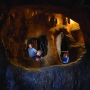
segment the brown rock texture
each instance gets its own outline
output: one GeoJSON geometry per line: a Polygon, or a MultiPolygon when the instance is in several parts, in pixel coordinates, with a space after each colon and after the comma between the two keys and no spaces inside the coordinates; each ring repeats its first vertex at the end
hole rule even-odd
{"type": "Polygon", "coordinates": [[[0,3],[0,29],[2,29],[0,36],[2,40],[0,38],[0,88],[3,90],[24,90],[76,90],[90,90],[90,70],[89,72],[90,64],[90,5],[89,0],[75,0],[77,1],[71,0],[18,0],[5,0],[1,0],[0,3]],[[25,41],[28,39],[34,37],[36,38],[42,35],[45,35],[47,39],[47,55],[39,62],[35,61],[31,58],[26,57],[25,54],[24,50],[26,46],[26,45],[25,41]],[[72,63],[61,65],[60,59],[61,49],[61,43],[64,35],[65,39],[66,38],[70,59],[70,63],[71,61],[72,63]],[[77,24],[71,24],[70,18],[79,23],[79,25],[77,24]],[[61,34],[63,31],[63,36],[61,34]],[[57,36],[60,35],[59,37],[57,36]],[[4,47],[3,45],[4,42],[4,47]]]}

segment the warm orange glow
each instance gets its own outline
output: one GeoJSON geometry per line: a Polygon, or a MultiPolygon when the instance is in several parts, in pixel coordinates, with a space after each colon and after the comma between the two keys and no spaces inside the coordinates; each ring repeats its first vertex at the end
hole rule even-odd
{"type": "Polygon", "coordinates": [[[27,14],[29,13],[29,9],[26,10],[27,14]]]}
{"type": "Polygon", "coordinates": [[[63,23],[62,16],[61,14],[55,14],[55,18],[57,21],[56,25],[49,30],[50,31],[53,33],[57,30],[61,30],[59,29],[63,27],[63,23]]]}
{"type": "Polygon", "coordinates": [[[60,21],[58,17],[57,19],[57,25],[61,24],[60,23],[60,21]]]}
{"type": "Polygon", "coordinates": [[[74,22],[71,18],[70,20],[70,24],[76,23],[75,22],[75,20],[74,22]]]}
{"type": "Polygon", "coordinates": [[[34,11],[32,11],[32,16],[34,16],[34,11]]]}
{"type": "MultiPolygon", "coordinates": [[[[56,25],[49,30],[50,31],[53,33],[56,31],[60,30],[60,28],[64,28],[67,29],[68,32],[76,30],[80,30],[80,27],[78,23],[71,19],[69,19],[70,21],[70,23],[68,23],[68,18],[66,16],[66,25],[63,25],[63,19],[61,14],[55,14],[55,18],[57,21],[56,25]]],[[[51,17],[49,17],[48,21],[49,21],[51,17]]]]}
{"type": "Polygon", "coordinates": [[[62,17],[62,15],[60,14],[55,14],[55,18],[57,19],[57,23],[56,26],[62,27],[63,22],[62,17]]]}
{"type": "Polygon", "coordinates": [[[50,22],[51,18],[51,16],[48,17],[48,22],[50,22]]]}
{"type": "Polygon", "coordinates": [[[68,25],[66,26],[69,31],[80,30],[80,27],[78,23],[71,19],[70,20],[70,24],[66,24],[68,25]]]}
{"type": "Polygon", "coordinates": [[[51,38],[54,42],[54,36],[55,35],[51,34],[51,38]]]}

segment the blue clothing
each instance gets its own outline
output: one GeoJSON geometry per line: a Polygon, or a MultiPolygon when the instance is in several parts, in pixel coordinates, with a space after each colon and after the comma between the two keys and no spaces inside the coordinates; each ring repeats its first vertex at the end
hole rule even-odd
{"type": "Polygon", "coordinates": [[[68,63],[69,61],[69,57],[65,57],[67,58],[62,58],[62,63],[68,63]]]}
{"type": "Polygon", "coordinates": [[[34,59],[44,57],[44,55],[42,53],[40,56],[36,55],[32,58],[34,59]]]}
{"type": "Polygon", "coordinates": [[[32,49],[28,48],[28,51],[29,57],[34,57],[36,55],[37,51],[35,48],[30,48],[32,49]]]}

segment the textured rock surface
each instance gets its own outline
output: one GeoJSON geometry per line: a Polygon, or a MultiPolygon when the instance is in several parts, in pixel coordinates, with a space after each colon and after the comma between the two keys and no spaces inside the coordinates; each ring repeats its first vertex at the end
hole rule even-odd
{"type": "MultiPolygon", "coordinates": [[[[35,68],[28,68],[28,70],[26,70],[22,68],[11,65],[10,65],[6,63],[7,65],[5,65],[5,63],[6,61],[7,63],[7,59],[5,59],[5,56],[3,56],[4,54],[5,55],[4,49],[3,52],[1,48],[3,48],[3,45],[0,41],[0,52],[2,52],[2,56],[1,57],[1,53],[0,55],[1,59],[0,57],[0,63],[2,63],[2,65],[8,66],[7,67],[4,71],[6,71],[6,75],[5,73],[1,73],[0,76],[1,74],[3,78],[0,77],[1,84],[6,83],[0,87],[2,87],[1,90],[85,90],[85,89],[89,90],[90,88],[90,69],[89,71],[90,65],[90,57],[89,53],[87,53],[77,61],[73,63],[66,65],[61,65],[63,66],[58,65],[56,66],[52,66],[41,68],[33,69],[35,68]],[[1,60],[4,61],[4,63],[1,62],[1,60]],[[11,66],[11,70],[10,68],[11,66]],[[86,74],[87,73],[89,74],[86,74]]],[[[0,71],[3,72],[3,68],[3,67],[0,66],[1,67],[0,71]]]]}
{"type": "MultiPolygon", "coordinates": [[[[87,53],[85,54],[76,61],[67,65],[56,65],[47,67],[39,68],[35,69],[35,68],[27,68],[26,64],[27,65],[29,65],[33,66],[29,63],[28,63],[28,59],[20,58],[18,59],[22,62],[23,61],[22,67],[16,66],[12,64],[10,66],[9,63],[6,57],[4,48],[1,40],[0,43],[0,89],[3,90],[44,90],[90,90],[90,69],[89,71],[90,65],[90,38],[90,31],[89,29],[90,25],[89,6],[86,5],[88,1],[89,0],[85,0],[83,4],[82,1],[84,0],[79,0],[75,1],[71,0],[67,1],[67,0],[45,0],[46,1],[42,0],[30,0],[26,2],[24,0],[22,1],[18,2],[18,0],[10,1],[12,0],[6,1],[4,0],[4,2],[8,4],[5,5],[9,7],[7,8],[10,9],[15,6],[21,5],[25,5],[23,3],[27,4],[28,2],[28,4],[32,3],[34,5],[38,2],[37,6],[32,6],[31,4],[30,8],[31,6],[34,10],[37,9],[43,10],[46,12],[52,12],[61,13],[79,22],[80,26],[84,39],[87,51],[87,53]],[[49,3],[50,5],[50,6],[48,5],[49,3]],[[41,1],[41,6],[40,4],[41,1]],[[24,61],[26,61],[27,59],[27,62],[24,61]],[[21,3],[19,2],[23,2],[21,3]],[[47,8],[48,6],[48,10],[47,8]],[[45,3],[47,4],[44,4],[45,3]]],[[[12,39],[10,35],[11,35],[15,36],[10,31],[8,35],[9,39],[7,40],[7,43],[6,42],[3,42],[7,44],[10,39],[11,45],[16,45],[17,47],[18,48],[14,47],[17,51],[20,46],[15,42],[23,41],[22,40],[21,38],[17,39],[20,34],[19,33],[17,26],[15,24],[15,27],[14,26],[15,23],[19,24],[19,26],[23,23],[19,23],[19,22],[23,21],[20,19],[24,17],[19,12],[19,17],[16,19],[14,19],[15,15],[12,11],[12,15],[9,17],[13,19],[11,21],[15,20],[10,24],[13,24],[13,29],[11,28],[12,31],[15,28],[16,31],[17,31],[16,35],[17,36],[12,39]]],[[[77,57],[78,55],[81,56],[81,51],[82,53],[85,49],[86,48],[82,45],[83,47],[80,46],[76,47],[72,45],[70,50],[71,50],[73,54],[72,58],[74,58],[73,56],[77,57]],[[74,54],[75,50],[76,50],[80,51],[80,55],[75,53],[75,56],[74,54]],[[79,48],[80,50],[77,49],[79,48]]],[[[75,42],[79,42],[77,39],[77,38],[68,38],[68,40],[75,42]]],[[[6,36],[5,39],[3,34],[3,40],[6,39],[7,39],[7,31],[4,32],[6,36]]],[[[17,54],[18,53],[11,48],[10,50],[15,53],[14,55],[18,55],[17,54]]],[[[51,38],[50,37],[47,39],[51,39],[52,44],[53,43],[52,38],[53,40],[53,34],[51,38]]],[[[53,58],[49,57],[50,58],[46,58],[46,60],[48,59],[52,61],[53,58]]],[[[35,64],[37,68],[38,67],[40,63],[37,63],[39,64],[35,64]]],[[[82,43],[82,38],[80,39],[80,43],[82,43]]],[[[6,25],[7,27],[9,23],[5,23],[6,25]]],[[[1,28],[2,28],[2,24],[0,27],[1,28]]],[[[49,64],[46,61],[47,65],[49,64]]],[[[3,10],[0,11],[2,13],[3,10]]],[[[69,36],[71,35],[71,37],[72,37],[71,33],[69,36]]],[[[32,62],[33,64],[34,66],[34,62],[32,62]]],[[[76,46],[78,45],[77,43],[76,46]]],[[[56,50],[55,52],[57,53],[56,50]]],[[[28,23],[27,21],[26,23],[28,23]]],[[[23,24],[25,24],[24,22],[23,24]]],[[[25,28],[24,26],[23,28],[25,28]]],[[[89,2],[88,4],[89,5],[89,2]]],[[[27,11],[28,13],[28,10],[27,11]]],[[[17,13],[16,14],[17,16],[17,13]]],[[[8,19],[9,21],[9,18],[8,19]]],[[[12,25],[11,26],[12,28],[12,25]]],[[[20,30],[20,27],[19,28],[20,30]]],[[[22,46],[22,43],[21,44],[22,46]]],[[[50,45],[51,47],[51,44],[50,45]]],[[[23,54],[22,55],[23,57],[23,54]]],[[[52,62],[51,63],[52,65],[52,62]]]]}
{"type": "Polygon", "coordinates": [[[14,80],[10,66],[10,62],[9,62],[6,57],[5,46],[4,48],[3,43],[1,39],[0,40],[0,89],[3,90],[18,90],[16,85],[14,81],[14,80]]]}
{"type": "MultiPolygon", "coordinates": [[[[31,7],[27,6],[22,6],[24,7],[17,7],[11,10],[10,9],[9,16],[7,19],[6,24],[4,24],[1,34],[1,36],[4,42],[5,47],[7,51],[9,57],[13,63],[18,63],[25,66],[26,67],[35,67],[46,66],[51,65],[60,64],[60,60],[59,57],[61,50],[58,51],[60,51],[59,54],[57,52],[58,50],[56,46],[56,43],[59,42],[59,39],[57,42],[56,39],[57,35],[60,34],[61,31],[61,28],[66,37],[67,38],[68,46],[70,45],[74,45],[75,43],[75,47],[78,48],[77,46],[76,45],[79,43],[84,45],[84,42],[83,37],[80,29],[79,31],[78,28],[77,29],[77,31],[73,31],[74,33],[73,35],[70,31],[74,29],[75,30],[76,28],[75,27],[79,27],[75,24],[75,26],[73,25],[71,24],[69,25],[67,25],[66,19],[63,18],[66,18],[62,15],[61,14],[49,13],[42,12],[41,10],[34,10],[29,8],[31,7]],[[25,45],[25,40],[31,38],[35,38],[41,36],[41,35],[45,35],[47,39],[47,43],[48,43],[46,47],[47,47],[47,54],[41,62],[41,63],[36,62],[29,58],[25,57],[25,51],[24,53],[25,45]],[[62,29],[65,26],[70,29],[62,29]],[[63,27],[64,22],[66,22],[66,23],[63,27]],[[57,22],[55,21],[56,19],[57,21],[57,22]],[[73,28],[71,27],[72,25],[73,27],[73,28]],[[74,37],[76,36],[77,38],[74,37]],[[7,41],[6,39],[7,37],[7,41]],[[78,33],[75,33],[76,32],[78,33]]],[[[77,49],[76,48],[77,53],[77,57],[73,60],[73,58],[69,58],[72,59],[69,61],[74,61],[74,60],[78,59],[78,53],[80,49],[77,49]]],[[[61,47],[61,38],[58,46],[61,47]]],[[[70,53],[71,55],[69,56],[72,56],[72,51],[68,49],[71,53],[70,53]]],[[[80,48],[83,46],[81,44],[81,47],[79,47],[80,48]]]]}
{"type": "Polygon", "coordinates": [[[89,59],[88,57],[87,61],[85,61],[88,55],[84,55],[82,59],[79,61],[68,66],[69,65],[65,66],[52,66],[50,67],[33,70],[34,69],[27,71],[19,70],[21,71],[19,75],[20,75],[19,78],[20,79],[16,79],[18,86],[19,90],[24,90],[22,89],[27,90],[85,90],[85,89],[89,90],[90,88],[90,70],[87,69],[90,68],[90,64],[89,59]],[[84,74],[86,73],[88,72],[88,74],[84,74]]]}

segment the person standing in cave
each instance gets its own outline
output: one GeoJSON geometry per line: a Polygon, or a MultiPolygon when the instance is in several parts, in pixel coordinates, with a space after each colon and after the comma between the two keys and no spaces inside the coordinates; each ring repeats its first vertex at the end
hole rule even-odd
{"type": "Polygon", "coordinates": [[[28,53],[29,57],[33,58],[35,56],[37,52],[37,50],[33,47],[33,43],[29,43],[28,46],[28,53]]]}

